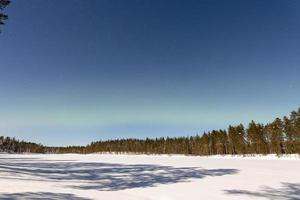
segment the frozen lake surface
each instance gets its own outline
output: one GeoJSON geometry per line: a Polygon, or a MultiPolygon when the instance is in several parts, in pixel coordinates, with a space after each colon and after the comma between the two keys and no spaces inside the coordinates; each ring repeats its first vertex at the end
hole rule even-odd
{"type": "Polygon", "coordinates": [[[94,154],[85,155],[69,154],[52,155],[34,154],[0,154],[0,199],[64,199],[87,200],[93,199],[108,200],[188,200],[236,199],[236,200],[257,199],[300,200],[300,160],[298,156],[278,158],[272,155],[264,157],[226,157],[218,156],[206,157],[171,155],[128,155],[94,154]]]}

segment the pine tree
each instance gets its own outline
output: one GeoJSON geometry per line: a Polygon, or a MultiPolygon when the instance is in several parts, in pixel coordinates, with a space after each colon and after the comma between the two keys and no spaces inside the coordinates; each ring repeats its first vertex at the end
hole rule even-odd
{"type": "Polygon", "coordinates": [[[299,107],[298,111],[294,111],[290,114],[291,132],[290,131],[291,139],[292,144],[293,142],[294,152],[296,153],[300,153],[300,109],[299,107]]]}
{"type": "Polygon", "coordinates": [[[283,127],[283,123],[281,119],[277,118],[273,122],[267,125],[266,126],[266,131],[268,135],[268,139],[271,153],[281,154],[285,152],[284,145],[283,127]]]}
{"type": "Polygon", "coordinates": [[[244,127],[241,123],[240,125],[233,127],[235,126],[229,126],[228,130],[228,134],[229,144],[231,150],[231,154],[244,154],[246,153],[246,149],[245,132],[244,127]]]}
{"type": "Polygon", "coordinates": [[[289,153],[295,153],[295,138],[294,129],[293,125],[291,121],[288,117],[284,117],[284,126],[285,140],[286,152],[289,153]]]}
{"type": "Polygon", "coordinates": [[[9,0],[0,0],[0,25],[3,25],[4,23],[8,18],[8,16],[1,11],[3,11],[5,7],[7,7],[10,2],[9,0]]]}
{"type": "Polygon", "coordinates": [[[261,153],[262,154],[266,154],[269,152],[268,147],[267,139],[266,134],[264,130],[264,126],[261,124],[257,124],[253,121],[251,121],[247,130],[247,137],[249,144],[250,149],[250,153],[254,153],[257,154],[261,153]]]}

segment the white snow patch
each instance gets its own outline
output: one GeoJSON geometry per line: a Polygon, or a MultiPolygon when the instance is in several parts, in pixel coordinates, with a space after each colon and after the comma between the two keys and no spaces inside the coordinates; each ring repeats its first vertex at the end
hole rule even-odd
{"type": "Polygon", "coordinates": [[[87,200],[93,199],[108,200],[169,200],[220,199],[224,200],[229,199],[268,199],[293,200],[300,199],[300,155],[286,155],[278,157],[274,155],[238,156],[210,156],[154,155],[98,154],[79,155],[75,154],[6,154],[0,153],[0,199],[64,199],[87,200]]]}

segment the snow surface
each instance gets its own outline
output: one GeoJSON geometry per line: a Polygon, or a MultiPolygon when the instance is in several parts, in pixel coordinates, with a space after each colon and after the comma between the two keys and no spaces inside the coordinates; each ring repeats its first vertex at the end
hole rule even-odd
{"type": "Polygon", "coordinates": [[[278,158],[274,155],[245,157],[219,156],[205,157],[173,155],[133,155],[93,154],[85,155],[69,154],[51,155],[35,154],[0,154],[0,199],[64,199],[87,200],[91,199],[110,200],[186,200],[193,199],[209,200],[216,199],[220,200],[233,199],[239,200],[256,199],[300,200],[300,159],[298,155],[286,156],[278,158]]]}

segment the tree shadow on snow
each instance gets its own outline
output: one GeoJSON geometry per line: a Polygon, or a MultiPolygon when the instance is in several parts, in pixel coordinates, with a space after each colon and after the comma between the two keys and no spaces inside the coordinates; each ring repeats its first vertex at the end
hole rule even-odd
{"type": "Polygon", "coordinates": [[[144,164],[140,165],[116,164],[107,163],[79,162],[52,161],[44,162],[27,162],[26,160],[20,163],[20,160],[5,162],[3,159],[0,163],[0,179],[15,179],[33,181],[62,182],[65,187],[80,189],[92,189],[104,191],[112,191],[135,188],[146,187],[151,187],[162,184],[169,184],[181,182],[187,182],[193,179],[201,179],[207,177],[215,177],[227,175],[232,175],[238,173],[238,169],[209,169],[190,167],[176,167],[144,164]]]}
{"type": "Polygon", "coordinates": [[[262,187],[260,191],[237,190],[225,190],[226,193],[232,195],[245,195],[251,197],[261,197],[272,200],[300,200],[300,183],[282,183],[282,186],[278,189],[266,186],[262,187]]]}
{"type": "Polygon", "coordinates": [[[60,193],[41,192],[35,193],[27,192],[23,192],[25,193],[12,193],[0,194],[0,199],[3,200],[21,200],[19,199],[26,200],[41,200],[39,199],[46,200],[50,200],[48,199],[55,200],[71,200],[69,199],[76,200],[92,200],[90,199],[78,197],[72,194],[60,193]]]}

